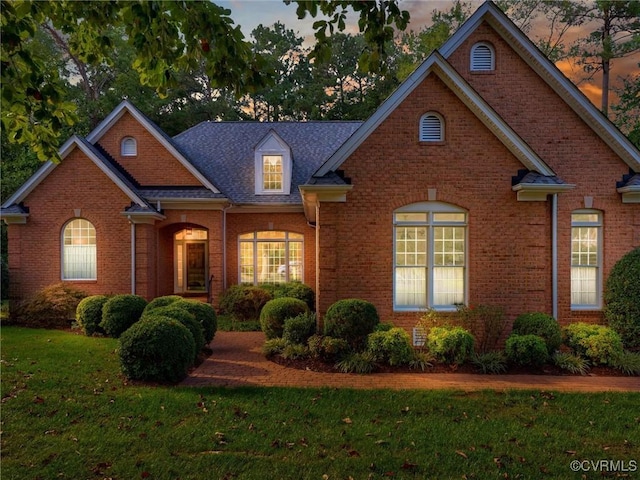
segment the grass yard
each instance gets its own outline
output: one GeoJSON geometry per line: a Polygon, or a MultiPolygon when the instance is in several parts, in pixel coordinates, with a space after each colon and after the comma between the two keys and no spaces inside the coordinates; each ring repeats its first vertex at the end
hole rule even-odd
{"type": "MultiPolygon", "coordinates": [[[[374,479],[381,478],[457,479],[540,478],[573,479],[601,477],[600,473],[571,471],[571,460],[615,460],[640,462],[640,393],[571,394],[542,392],[370,391],[315,389],[240,388],[236,389],[128,385],[120,374],[117,355],[118,341],[104,338],[89,338],[67,332],[4,327],[1,333],[2,361],[2,479],[259,479],[374,479]]],[[[640,475],[638,471],[625,473],[630,479],[640,475]]]]}

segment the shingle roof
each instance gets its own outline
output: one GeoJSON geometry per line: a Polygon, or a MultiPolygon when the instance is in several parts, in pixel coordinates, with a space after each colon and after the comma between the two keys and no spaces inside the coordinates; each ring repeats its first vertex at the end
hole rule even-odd
{"type": "Polygon", "coordinates": [[[512,185],[522,184],[535,185],[564,185],[565,183],[562,179],[556,176],[546,176],[536,172],[525,170],[519,170],[518,175],[512,177],[512,185]]]}
{"type": "Polygon", "coordinates": [[[148,200],[161,198],[166,199],[213,199],[218,198],[223,199],[227,197],[220,193],[215,193],[204,187],[144,187],[137,189],[141,196],[148,200]]]}
{"type": "Polygon", "coordinates": [[[195,166],[234,203],[269,203],[298,204],[302,201],[297,185],[305,184],[315,171],[355,132],[362,122],[327,122],[204,122],[174,137],[173,141],[195,166]],[[255,162],[254,149],[257,144],[271,130],[275,131],[290,147],[293,165],[290,195],[255,195],[255,162]]]}

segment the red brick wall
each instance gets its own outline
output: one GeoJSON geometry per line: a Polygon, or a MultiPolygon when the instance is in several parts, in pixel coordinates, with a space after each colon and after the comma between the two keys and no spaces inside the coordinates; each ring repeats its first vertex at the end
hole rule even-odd
{"type": "Polygon", "coordinates": [[[179,161],[168,152],[166,148],[126,111],[122,116],[98,142],[117,161],[143,186],[175,186],[179,185],[194,186],[200,186],[201,182],[194,177],[179,161]],[[137,156],[121,156],[121,140],[126,137],[134,137],[137,143],[137,156]]]}

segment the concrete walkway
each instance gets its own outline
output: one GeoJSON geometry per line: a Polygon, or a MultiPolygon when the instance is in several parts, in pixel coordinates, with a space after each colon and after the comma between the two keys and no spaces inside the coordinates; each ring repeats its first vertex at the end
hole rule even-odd
{"type": "Polygon", "coordinates": [[[452,389],[468,391],[490,389],[498,390],[517,389],[526,389],[583,392],[626,391],[640,391],[640,377],[560,376],[530,375],[490,375],[426,373],[379,373],[366,375],[316,372],[287,368],[267,360],[261,352],[264,336],[261,332],[217,332],[212,345],[213,354],[198,367],[182,384],[189,386],[214,386],[233,387],[244,386],[321,388],[388,389],[452,389]]]}

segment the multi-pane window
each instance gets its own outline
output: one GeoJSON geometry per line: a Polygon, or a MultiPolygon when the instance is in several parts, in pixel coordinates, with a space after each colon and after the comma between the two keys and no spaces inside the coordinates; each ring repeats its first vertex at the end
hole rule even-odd
{"type": "Polygon", "coordinates": [[[277,231],[260,231],[239,235],[239,273],[240,283],[258,284],[265,283],[278,283],[290,281],[303,281],[303,235],[291,232],[277,231]]]}
{"type": "Polygon", "coordinates": [[[571,304],[573,308],[599,308],[601,304],[601,279],[600,270],[602,252],[601,247],[601,232],[602,224],[600,211],[575,211],[571,217],[572,224],[571,233],[571,304]]]}
{"type": "Polygon", "coordinates": [[[62,240],[62,279],[67,280],[95,280],[97,276],[96,231],[93,225],[88,220],[77,218],[67,223],[63,229],[62,240]]]}
{"type": "Polygon", "coordinates": [[[263,155],[263,191],[283,191],[283,159],[282,155],[263,155]]]}
{"type": "Polygon", "coordinates": [[[449,205],[436,202],[426,202],[405,207],[395,212],[394,217],[395,230],[394,249],[394,305],[397,310],[407,310],[427,308],[452,308],[465,302],[466,250],[466,212],[449,205]]]}

